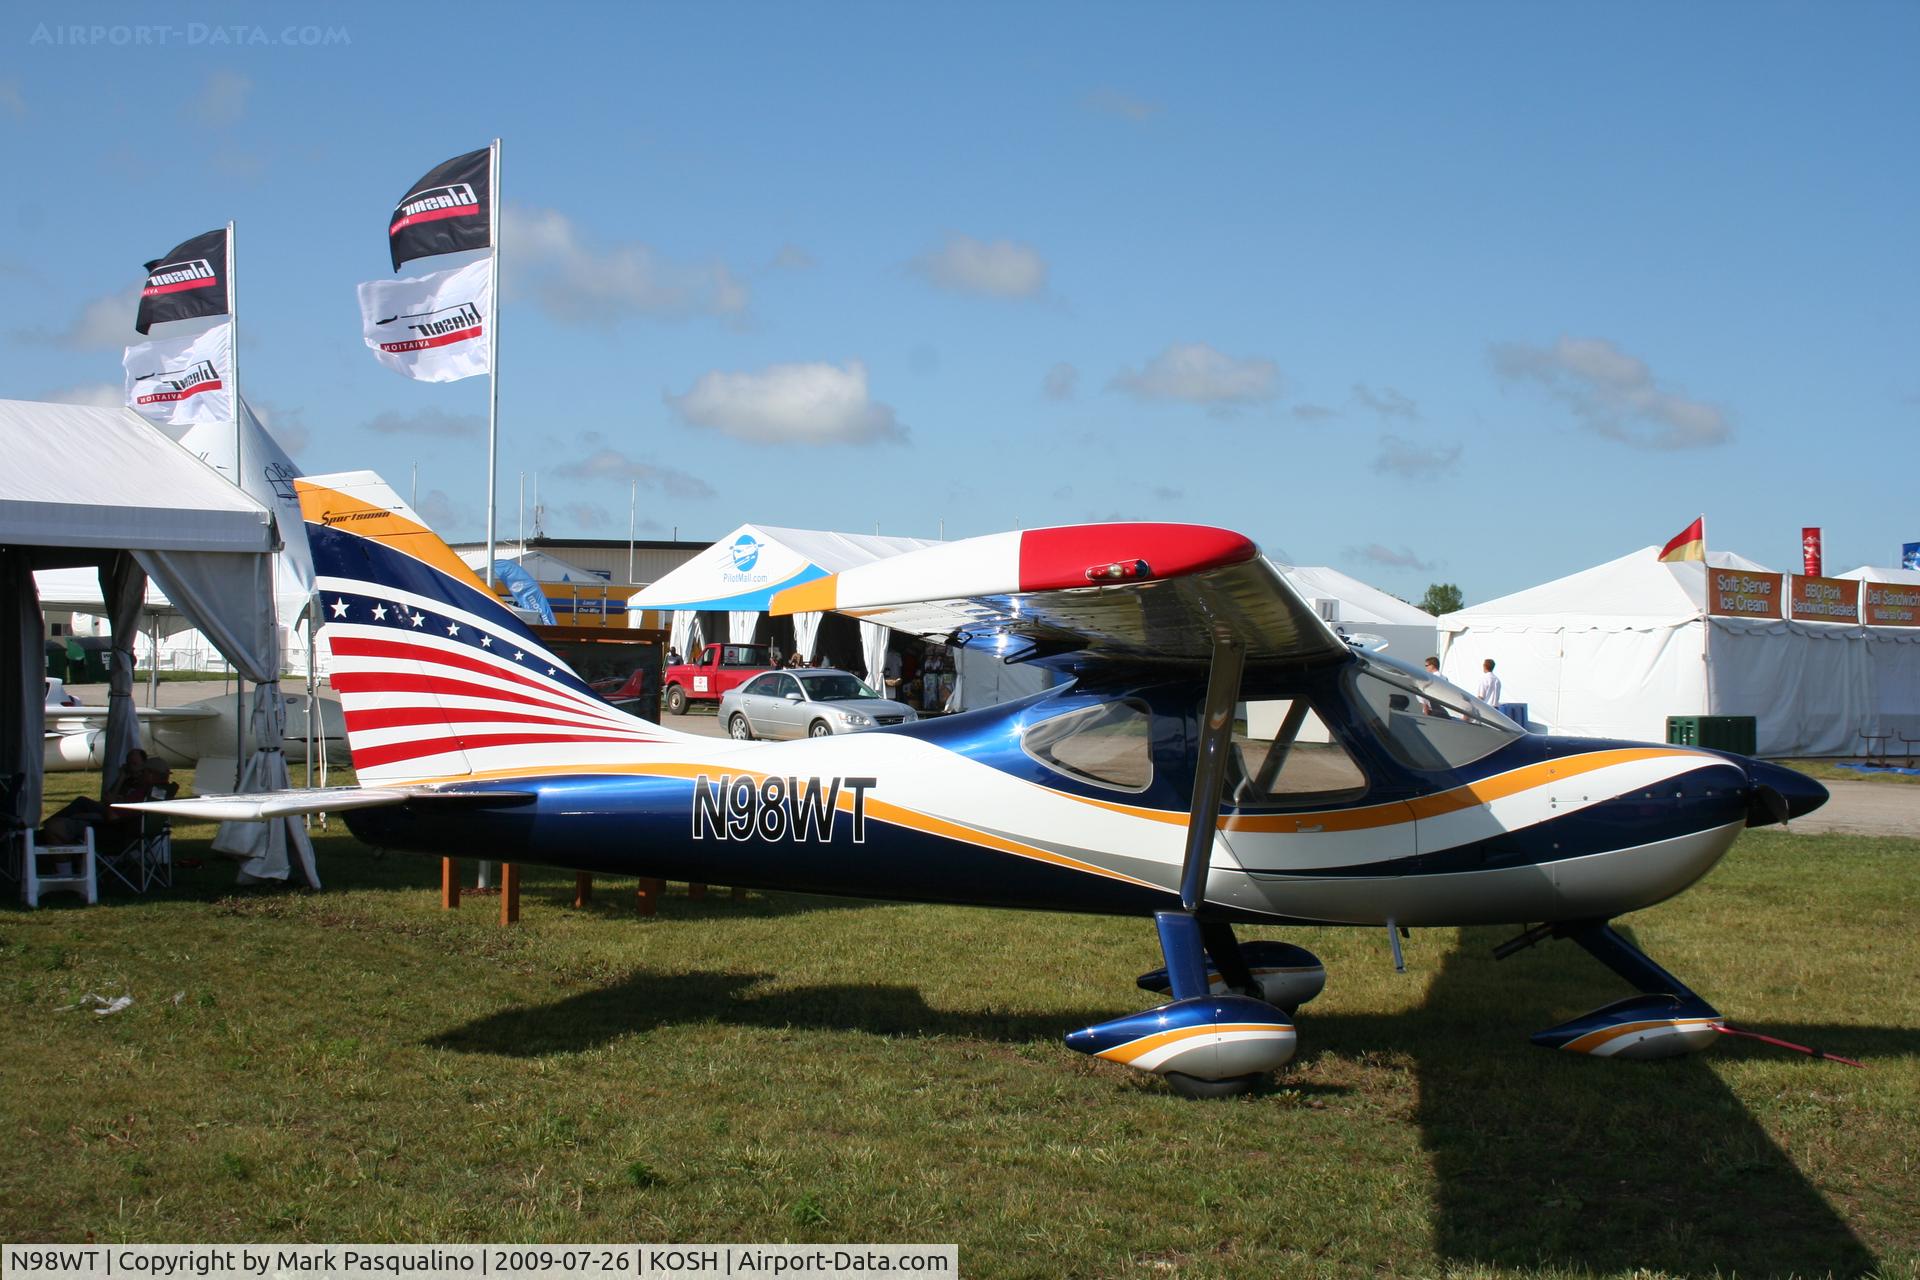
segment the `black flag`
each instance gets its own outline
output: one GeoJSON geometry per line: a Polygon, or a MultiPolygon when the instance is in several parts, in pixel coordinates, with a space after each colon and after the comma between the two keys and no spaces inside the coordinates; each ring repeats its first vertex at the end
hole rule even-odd
{"type": "Polygon", "coordinates": [[[490,148],[484,148],[444,162],[415,183],[396,205],[390,220],[390,246],[393,268],[397,271],[404,262],[423,257],[488,247],[493,243],[489,225],[490,148]]]}
{"type": "Polygon", "coordinates": [[[142,290],[135,327],[140,334],[148,334],[151,324],[226,314],[230,311],[226,276],[227,256],[226,230],[222,228],[196,237],[176,247],[169,255],[145,263],[147,278],[142,290]]]}

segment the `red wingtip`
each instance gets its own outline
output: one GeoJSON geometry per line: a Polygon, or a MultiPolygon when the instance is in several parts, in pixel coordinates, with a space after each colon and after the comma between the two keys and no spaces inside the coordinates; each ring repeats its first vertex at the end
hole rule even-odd
{"type": "Polygon", "coordinates": [[[1248,561],[1259,553],[1256,545],[1242,534],[1210,526],[1145,522],[1084,525],[1028,530],[1021,535],[1019,573],[1020,591],[1045,591],[1088,586],[1090,569],[1144,560],[1148,570],[1129,579],[1177,577],[1248,561]]]}

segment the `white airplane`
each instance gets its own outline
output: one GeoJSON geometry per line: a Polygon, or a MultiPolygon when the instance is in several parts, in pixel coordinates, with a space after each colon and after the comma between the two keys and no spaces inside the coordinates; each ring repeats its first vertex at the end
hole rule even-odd
{"type": "Polygon", "coordinates": [[[1384,927],[1396,950],[1398,929],[1511,923],[1519,931],[1502,952],[1554,938],[1573,940],[1638,993],[1534,1035],[1545,1047],[1606,1057],[1656,1057],[1697,1051],[1720,1039],[1722,1015],[1611,927],[1612,919],[1676,896],[1709,872],[1745,828],[1798,817],[1827,799],[1819,783],[1759,759],[1677,746],[1536,736],[1444,681],[1343,641],[1241,534],[1189,524],[1113,524],[1026,530],[929,547],[785,590],[775,612],[836,610],[922,636],[1048,665],[1074,680],[1021,702],[854,734],[769,743],[692,737],[611,708],[529,632],[378,477],[366,472],[298,481],[359,788],[198,798],[129,806],[225,821],[335,810],[359,839],[376,847],[781,890],[1152,918],[1164,963],[1138,980],[1170,1001],[1068,1034],[1069,1048],[1157,1075],[1193,1097],[1242,1092],[1294,1056],[1296,1015],[1326,979],[1319,959],[1290,942],[1237,940],[1235,925],[1384,927]]]}
{"type": "MultiPolygon", "coordinates": [[[[204,758],[233,758],[241,743],[234,695],[226,693],[177,707],[135,707],[141,731],[141,745],[153,757],[179,769],[192,769],[204,758]]],[[[45,708],[44,767],[47,773],[104,769],[104,741],[108,707],[64,702],[69,696],[57,680],[49,680],[49,700],[45,708]]],[[[307,759],[308,699],[304,692],[286,695],[287,719],[283,749],[290,761],[303,762],[307,759]]],[[[334,764],[347,764],[345,720],[339,703],[317,698],[327,760],[334,764]]],[[[243,744],[248,752],[255,746],[250,738],[243,744]]]]}

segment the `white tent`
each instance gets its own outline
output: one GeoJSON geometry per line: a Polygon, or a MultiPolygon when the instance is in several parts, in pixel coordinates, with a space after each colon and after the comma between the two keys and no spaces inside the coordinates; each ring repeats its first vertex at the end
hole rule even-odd
{"type": "MultiPolygon", "coordinates": [[[[659,610],[672,613],[671,645],[681,653],[689,654],[696,617],[707,613],[705,639],[750,642],[773,597],[782,590],[898,554],[937,545],[930,540],[745,524],[629,599],[629,621],[637,626],[644,611],[659,610]]],[[[994,656],[956,649],[957,682],[952,709],[983,706],[1041,691],[1052,679],[1043,669],[1007,665],[994,656]]],[[[871,681],[880,679],[893,634],[882,625],[859,622],[862,660],[871,681]]],[[[822,615],[804,612],[793,616],[796,652],[812,657],[822,615]]]]}
{"type": "MultiPolygon", "coordinates": [[[[220,650],[277,705],[278,661],[270,563],[278,540],[273,513],[128,410],[0,400],[0,516],[0,721],[0,778],[11,784],[11,812],[28,825],[39,821],[43,726],[44,630],[33,570],[95,565],[113,632],[107,741],[110,772],[136,740],[132,700],[132,642],[148,575],[220,650]]],[[[298,851],[309,884],[315,881],[303,833],[297,842],[276,841],[280,876],[286,876],[288,850],[298,851]]],[[[279,755],[278,738],[262,751],[279,755]]]]}
{"type": "MultiPolygon", "coordinates": [[[[496,559],[509,561],[517,564],[538,583],[605,587],[609,581],[607,577],[582,568],[543,550],[501,546],[496,548],[496,559]]],[[[460,559],[477,572],[482,572],[486,559],[486,551],[482,549],[464,553],[460,559]]]]}
{"type": "Polygon", "coordinates": [[[1768,573],[1764,566],[1728,552],[1710,553],[1708,562],[1662,563],[1651,546],[1604,564],[1439,618],[1443,675],[1466,688],[1476,687],[1484,658],[1494,658],[1506,701],[1527,704],[1530,727],[1557,734],[1662,742],[1669,715],[1749,715],[1757,721],[1757,749],[1765,756],[1813,756],[1857,753],[1877,720],[1875,668],[1881,664],[1903,671],[1920,657],[1920,638],[1857,625],[1709,615],[1708,568],[1768,573]]]}
{"type": "Polygon", "coordinates": [[[1435,618],[1417,607],[1338,570],[1328,567],[1275,565],[1296,591],[1315,605],[1325,619],[1351,635],[1377,635],[1388,642],[1387,653],[1414,666],[1437,652],[1435,618]]]}

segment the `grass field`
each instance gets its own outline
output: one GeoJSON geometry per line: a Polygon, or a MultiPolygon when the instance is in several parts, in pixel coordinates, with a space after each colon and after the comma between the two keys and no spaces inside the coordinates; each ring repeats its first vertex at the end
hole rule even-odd
{"type": "Polygon", "coordinates": [[[1627,921],[1643,945],[1739,1023],[1866,1061],[1864,1072],[1730,1039],[1706,1056],[1659,1064],[1608,1062],[1533,1049],[1525,1035],[1625,992],[1570,943],[1545,944],[1496,965],[1493,930],[1415,932],[1400,976],[1376,932],[1290,933],[1328,962],[1329,990],[1300,1016],[1301,1056],[1267,1094],[1219,1104],[1182,1101],[1157,1082],[1069,1053],[1060,1033],[1144,1005],[1132,976],[1159,963],[1146,922],[770,896],[691,903],[675,892],[652,921],[635,918],[628,885],[602,880],[591,908],[570,909],[571,876],[534,874],[517,928],[500,929],[491,899],[439,911],[436,864],[361,849],[336,829],[318,842],[326,893],[232,889],[232,867],[183,839],[179,854],[210,859],[173,893],[0,916],[0,1240],[958,1240],[967,1276],[1920,1275],[1920,957],[1910,918],[1920,895],[1920,842],[1754,833],[1694,892],[1627,921]],[[88,993],[135,996],[118,1016],[62,1010],[88,993]]]}

